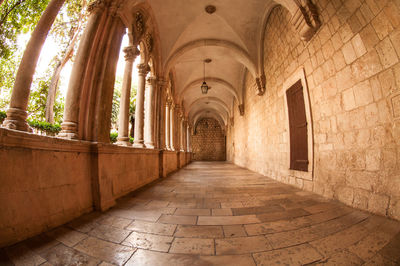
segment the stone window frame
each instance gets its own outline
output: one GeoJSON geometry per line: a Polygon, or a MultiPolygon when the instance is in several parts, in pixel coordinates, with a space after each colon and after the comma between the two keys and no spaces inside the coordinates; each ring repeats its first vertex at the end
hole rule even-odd
{"type": "Polygon", "coordinates": [[[314,147],[313,124],[312,115],[310,101],[308,84],[307,83],[304,66],[299,68],[292,75],[285,80],[282,87],[281,95],[283,95],[285,108],[284,109],[286,117],[286,121],[285,125],[286,129],[285,134],[285,138],[287,141],[287,149],[286,164],[289,175],[299,178],[312,181],[314,174],[314,147]],[[290,132],[289,119],[288,106],[286,92],[289,89],[300,79],[303,87],[303,94],[306,114],[307,124],[307,131],[308,157],[309,163],[307,172],[303,171],[296,170],[290,169],[290,138],[289,136],[290,132]]]}

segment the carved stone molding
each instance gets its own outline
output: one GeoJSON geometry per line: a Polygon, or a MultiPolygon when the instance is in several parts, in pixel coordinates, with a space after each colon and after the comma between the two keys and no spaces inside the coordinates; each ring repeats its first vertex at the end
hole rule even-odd
{"type": "Polygon", "coordinates": [[[133,61],[140,53],[140,52],[136,46],[128,46],[124,48],[123,47],[124,57],[126,61],[133,61]]]}
{"type": "Polygon", "coordinates": [[[145,40],[145,42],[148,52],[151,53],[153,49],[154,41],[152,36],[151,33],[146,33],[145,40]]]}
{"type": "Polygon", "coordinates": [[[143,15],[140,12],[136,12],[135,17],[135,22],[134,27],[138,38],[143,35],[144,31],[145,31],[145,27],[143,15]]]}
{"type": "Polygon", "coordinates": [[[93,2],[88,5],[87,12],[90,14],[96,11],[98,11],[103,10],[106,6],[106,1],[104,0],[97,0],[93,2]]]}
{"type": "Polygon", "coordinates": [[[312,2],[311,0],[303,0],[297,11],[292,18],[292,22],[295,28],[299,33],[302,40],[306,41],[310,40],[315,33],[321,25],[317,8],[312,2]]]}
{"type": "Polygon", "coordinates": [[[257,95],[261,95],[260,96],[264,94],[266,89],[266,77],[263,73],[262,75],[256,78],[257,94],[257,95]]]}
{"type": "Polygon", "coordinates": [[[244,104],[240,104],[239,106],[238,104],[239,111],[241,116],[245,115],[244,114],[244,104]]]}
{"type": "Polygon", "coordinates": [[[138,74],[141,75],[146,76],[149,71],[150,71],[150,66],[149,68],[148,64],[138,64],[137,66],[138,70],[138,74]]]}

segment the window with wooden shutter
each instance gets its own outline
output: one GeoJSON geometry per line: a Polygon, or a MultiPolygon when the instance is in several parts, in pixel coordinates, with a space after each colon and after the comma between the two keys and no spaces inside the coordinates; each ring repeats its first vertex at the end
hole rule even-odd
{"type": "Polygon", "coordinates": [[[289,119],[290,141],[290,169],[302,171],[308,171],[308,148],[307,123],[303,91],[301,80],[300,80],[291,87],[286,91],[288,109],[289,119]]]}

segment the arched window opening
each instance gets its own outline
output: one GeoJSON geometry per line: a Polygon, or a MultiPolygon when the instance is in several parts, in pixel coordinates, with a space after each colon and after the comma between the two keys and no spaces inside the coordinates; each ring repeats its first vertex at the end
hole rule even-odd
{"type": "Polygon", "coordinates": [[[139,50],[139,46],[133,48],[131,47],[128,34],[125,34],[122,41],[116,73],[116,77],[114,87],[112,107],[111,124],[110,141],[114,143],[130,145],[127,143],[133,143],[134,129],[134,121],[136,102],[136,98],[138,82],[138,75],[137,66],[141,60],[141,56],[136,56],[135,49],[139,50]],[[120,121],[122,120],[128,120],[127,127],[127,140],[119,141],[119,138],[123,137],[120,132],[121,122],[125,124],[126,121],[120,121]],[[121,109],[125,96],[129,96],[127,102],[129,106],[127,115],[125,114],[126,110],[121,113],[121,109]],[[124,95],[124,82],[128,82],[126,86],[129,86],[129,93],[124,95]],[[125,75],[129,75],[130,72],[130,80],[128,81],[125,75]],[[130,67],[130,71],[126,69],[130,67]]]}

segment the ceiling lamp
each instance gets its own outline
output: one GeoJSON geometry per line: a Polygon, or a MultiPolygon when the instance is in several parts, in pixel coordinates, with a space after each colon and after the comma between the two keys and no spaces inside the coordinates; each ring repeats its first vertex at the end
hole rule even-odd
{"type": "Polygon", "coordinates": [[[203,72],[203,82],[201,86],[202,95],[203,94],[207,94],[208,90],[209,90],[209,86],[207,84],[205,80],[205,63],[210,63],[211,61],[211,59],[205,59],[203,62],[203,67],[204,65],[203,72]]]}

